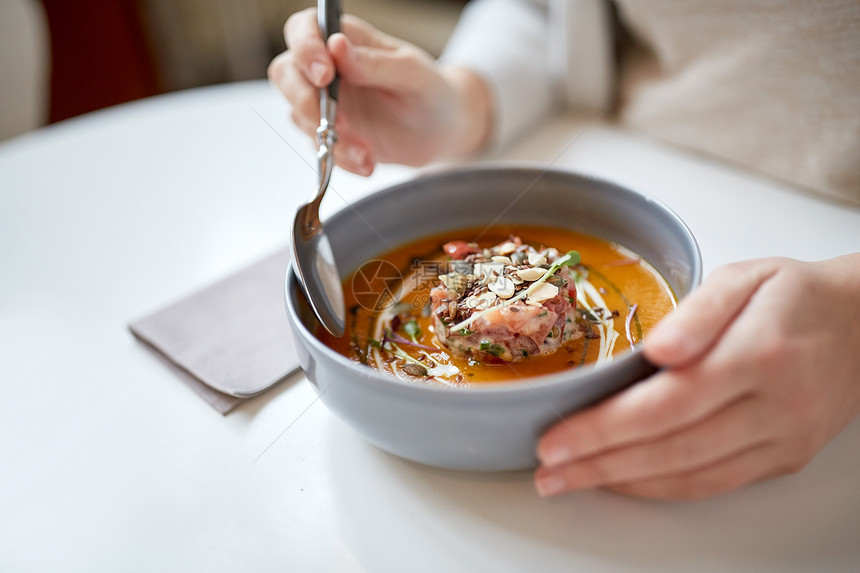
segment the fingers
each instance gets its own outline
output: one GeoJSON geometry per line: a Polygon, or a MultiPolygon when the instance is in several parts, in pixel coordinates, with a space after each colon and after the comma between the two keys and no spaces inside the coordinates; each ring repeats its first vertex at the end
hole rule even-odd
{"type": "Polygon", "coordinates": [[[678,314],[678,325],[694,341],[683,349],[704,349],[693,362],[666,370],[595,407],[576,414],[551,428],[539,442],[538,455],[544,465],[535,474],[537,490],[545,495],[582,488],[603,487],[626,494],[663,499],[699,499],[802,468],[820,448],[855,416],[850,397],[856,394],[856,371],[831,357],[851,354],[850,330],[843,323],[852,321],[850,301],[856,299],[856,286],[844,289],[845,275],[831,271],[831,289],[814,266],[787,259],[766,259],[725,267],[712,276],[700,293],[689,298],[690,306],[678,314]],[[694,329],[700,325],[707,334],[700,337],[694,329]]]}
{"type": "Polygon", "coordinates": [[[660,322],[647,336],[643,349],[646,357],[659,366],[677,366],[687,364],[699,357],[712,346],[745,306],[756,291],[778,269],[774,260],[764,264],[758,260],[754,265],[749,262],[731,264],[718,269],[683,301],[676,310],[660,322]]]}
{"type": "Polygon", "coordinates": [[[285,52],[274,59],[269,68],[269,79],[279,90],[291,104],[291,115],[297,126],[312,137],[319,122],[320,113],[319,102],[319,89],[308,83],[294,64],[294,55],[290,52],[285,52]]]}
{"type": "MultiPolygon", "coordinates": [[[[333,152],[336,165],[353,173],[364,176],[369,176],[373,172],[375,165],[370,144],[364,139],[342,128],[343,135],[339,135],[338,141],[333,148],[333,152]]],[[[300,114],[294,109],[292,113],[292,120],[302,131],[312,137],[316,137],[316,130],[319,123],[319,119],[310,119],[305,115],[300,114]]],[[[340,119],[336,122],[337,129],[341,132],[341,123],[340,119]]],[[[317,118],[320,116],[317,111],[317,118]]]]}
{"type": "MultiPolygon", "coordinates": [[[[285,38],[288,50],[292,55],[294,65],[304,80],[314,87],[319,88],[326,86],[333,80],[336,72],[336,65],[320,33],[317,20],[317,12],[315,8],[309,8],[291,15],[285,26],[285,38]]],[[[391,51],[403,45],[395,39],[377,30],[359,18],[347,15],[342,18],[342,39],[349,37],[351,42],[363,48],[380,51],[391,51]]]]}
{"type": "Polygon", "coordinates": [[[378,30],[365,21],[350,14],[345,14],[342,19],[342,32],[356,45],[374,48],[391,50],[395,49],[403,44],[403,42],[378,30]]]}
{"type": "Polygon", "coordinates": [[[544,466],[538,469],[535,475],[536,488],[543,495],[555,495],[563,492],[609,485],[645,481],[688,472],[729,458],[753,447],[764,445],[770,438],[763,427],[757,423],[761,407],[754,398],[746,397],[727,406],[718,412],[689,428],[650,442],[640,443],[605,452],[561,466],[544,466]]]}
{"type": "Polygon", "coordinates": [[[375,162],[373,158],[371,145],[364,139],[352,134],[347,134],[338,141],[334,148],[335,163],[339,166],[351,172],[364,176],[369,176],[374,170],[375,162]]]}
{"type": "MultiPolygon", "coordinates": [[[[315,9],[311,8],[293,14],[284,26],[288,50],[275,58],[268,68],[268,78],[284,95],[299,116],[317,123],[319,118],[319,90],[331,83],[336,73],[336,63],[330,52],[331,47],[322,41],[318,27],[315,9]]],[[[369,25],[355,18],[345,18],[344,29],[369,47],[362,47],[358,58],[353,58],[352,44],[344,34],[335,34],[329,40],[337,52],[338,57],[352,75],[359,78],[373,77],[372,64],[380,58],[373,55],[368,56],[367,52],[393,49],[393,40],[373,30],[369,25]]],[[[300,126],[309,122],[297,122],[300,126]]]]}
{"type": "MultiPolygon", "coordinates": [[[[319,125],[320,113],[320,87],[328,84],[334,76],[334,63],[319,36],[316,21],[316,11],[312,9],[294,14],[287,23],[287,42],[296,47],[281,54],[272,61],[268,71],[269,79],[284,95],[291,105],[291,119],[305,133],[313,138],[319,125]],[[319,74],[312,65],[324,60],[328,62],[325,73],[319,74]]],[[[374,168],[371,146],[366,140],[350,131],[348,117],[342,112],[337,115],[335,127],[339,134],[339,139],[334,152],[336,164],[342,168],[360,175],[370,175],[374,168]]],[[[367,37],[363,32],[359,32],[359,37],[367,37]]]]}
{"type": "Polygon", "coordinates": [[[419,91],[427,80],[428,67],[430,63],[429,56],[413,46],[405,44],[394,47],[370,47],[355,44],[344,34],[335,34],[329,39],[328,46],[331,55],[342,78],[354,86],[370,88],[380,88],[393,91],[419,91]]]}
{"type": "Polygon", "coordinates": [[[777,448],[770,445],[761,445],[742,452],[709,466],[678,474],[611,485],[605,488],[622,494],[655,499],[674,500],[698,500],[730,491],[745,485],[787,473],[799,469],[789,465],[784,465],[774,461],[774,457],[778,455],[777,448]]]}
{"type": "Polygon", "coordinates": [[[317,28],[315,9],[308,9],[291,16],[285,27],[288,50],[271,63],[268,76],[291,104],[293,121],[305,132],[314,136],[319,119],[319,90],[330,83],[337,73],[340,78],[340,97],[336,118],[339,139],[335,152],[336,164],[348,170],[365,176],[372,172],[377,156],[385,161],[424,162],[425,149],[434,154],[438,139],[426,144],[427,138],[415,140],[415,134],[445,132],[433,119],[443,115],[443,120],[454,113],[437,101],[450,102],[453,90],[435,68],[432,57],[415,46],[382,33],[360,19],[348,16],[342,20],[342,33],[334,34],[324,43],[317,28]]]}
{"type": "Polygon", "coordinates": [[[697,365],[686,369],[663,371],[593,407],[569,416],[549,429],[539,440],[537,454],[542,464],[549,467],[557,466],[630,444],[652,440],[690,426],[742,397],[748,388],[741,383],[727,384],[721,374],[699,373],[707,367],[697,365]]]}
{"type": "Polygon", "coordinates": [[[317,12],[315,8],[308,8],[290,16],[285,25],[285,38],[288,50],[292,55],[294,65],[304,79],[316,88],[324,87],[334,79],[335,71],[334,63],[327,51],[325,43],[321,37],[317,21],[317,12]]]}
{"type": "MultiPolygon", "coordinates": [[[[731,323],[720,326],[717,340],[709,343],[709,353],[693,364],[664,370],[595,406],[570,416],[547,431],[538,443],[538,456],[543,465],[550,467],[561,465],[602,452],[637,443],[647,442],[692,426],[752,391],[759,382],[757,356],[751,349],[762,345],[761,314],[750,311],[740,318],[733,314],[731,323]]],[[[735,294],[744,292],[743,301],[749,300],[751,285],[757,287],[771,275],[772,264],[755,267],[737,268],[738,273],[746,277],[744,290],[733,286],[735,294]]],[[[694,315],[697,303],[705,304],[714,299],[707,292],[703,298],[689,299],[694,315]]],[[[733,272],[733,266],[716,275],[718,286],[731,281],[724,276],[733,272]]],[[[710,312],[701,307],[703,313],[710,312]]]]}

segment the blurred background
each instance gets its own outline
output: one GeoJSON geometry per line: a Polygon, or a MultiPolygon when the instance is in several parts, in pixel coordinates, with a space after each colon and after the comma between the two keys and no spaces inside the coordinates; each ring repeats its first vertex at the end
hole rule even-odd
{"type": "MultiPolygon", "coordinates": [[[[37,127],[109,106],[162,93],[225,82],[265,78],[268,62],[284,49],[283,25],[291,13],[316,4],[315,0],[0,0],[0,141],[37,127]]],[[[439,56],[466,0],[343,0],[344,10],[365,19],[382,30],[408,40],[439,56]]]]}

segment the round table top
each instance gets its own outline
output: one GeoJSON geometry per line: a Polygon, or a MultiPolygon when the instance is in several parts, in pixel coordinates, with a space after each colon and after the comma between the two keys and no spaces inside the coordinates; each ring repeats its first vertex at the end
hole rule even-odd
{"type": "MultiPolygon", "coordinates": [[[[262,81],[193,90],[132,103],[70,120],[0,144],[0,407],[0,571],[478,571],[855,570],[860,560],[860,455],[860,424],[854,423],[798,473],[701,502],[652,502],[593,490],[545,500],[536,495],[529,472],[490,474],[445,471],[407,462],[373,448],[325,409],[301,373],[222,418],[131,337],[126,324],[285,245],[295,207],[315,189],[314,152],[311,141],[288,123],[285,103],[262,81]]],[[[527,160],[597,175],[661,198],[687,222],[700,242],[706,273],[722,262],[775,254],[813,260],[860,250],[860,211],[672,148],[587,117],[572,115],[554,119],[492,160],[527,160]]],[[[365,194],[416,174],[416,169],[381,165],[370,179],[336,172],[324,216],[365,194]]]]}

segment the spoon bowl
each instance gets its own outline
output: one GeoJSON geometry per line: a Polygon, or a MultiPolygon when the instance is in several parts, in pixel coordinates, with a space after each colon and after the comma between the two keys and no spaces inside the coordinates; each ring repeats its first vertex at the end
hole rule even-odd
{"type": "Polygon", "coordinates": [[[292,267],[299,280],[308,304],[323,326],[334,336],[342,337],[345,327],[345,314],[343,292],[332,249],[319,218],[319,205],[329,182],[325,181],[315,198],[297,211],[294,222],[292,236],[292,267]]]}

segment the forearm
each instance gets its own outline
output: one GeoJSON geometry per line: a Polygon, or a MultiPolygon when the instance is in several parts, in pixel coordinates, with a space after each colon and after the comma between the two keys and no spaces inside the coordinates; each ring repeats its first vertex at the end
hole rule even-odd
{"type": "Polygon", "coordinates": [[[466,9],[440,61],[443,65],[470,70],[483,80],[488,100],[489,122],[483,142],[483,148],[501,146],[551,110],[554,99],[548,61],[548,14],[546,2],[514,0],[474,0],[466,9]]]}
{"type": "Polygon", "coordinates": [[[444,65],[440,68],[442,73],[454,89],[458,117],[456,129],[448,155],[453,158],[470,156],[475,154],[485,147],[492,131],[493,117],[493,105],[489,87],[483,77],[471,70],[461,67],[444,65]]]}

